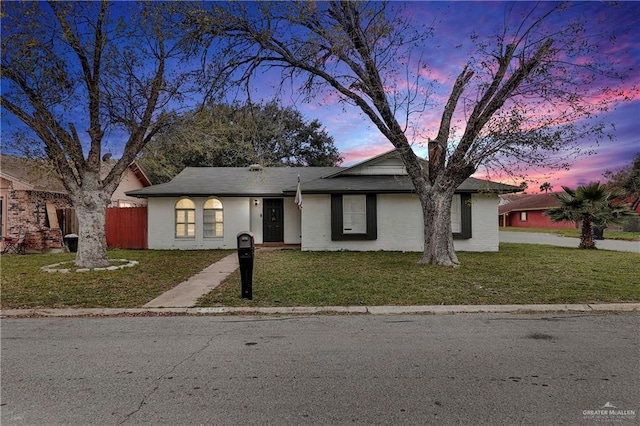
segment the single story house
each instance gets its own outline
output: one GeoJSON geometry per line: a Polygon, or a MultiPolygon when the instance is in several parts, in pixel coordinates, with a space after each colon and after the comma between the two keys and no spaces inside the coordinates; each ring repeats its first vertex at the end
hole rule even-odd
{"type": "Polygon", "coordinates": [[[500,205],[499,210],[499,226],[504,227],[543,228],[551,228],[564,229],[575,228],[577,224],[570,222],[554,222],[544,212],[551,208],[558,207],[562,204],[554,195],[554,193],[541,193],[539,194],[526,194],[510,199],[510,197],[503,197],[505,203],[500,205]]]}
{"type": "MultiPolygon", "coordinates": [[[[170,182],[128,192],[132,196],[148,198],[148,249],[236,249],[238,232],[249,231],[255,235],[255,244],[299,244],[302,250],[405,251],[421,251],[423,247],[422,213],[419,201],[398,153],[394,150],[350,167],[263,167],[256,165],[245,167],[186,168],[170,182]]],[[[469,178],[457,189],[453,205],[452,222],[456,250],[471,251],[497,251],[499,242],[496,218],[498,211],[498,193],[520,191],[518,187],[469,178]]]]}
{"type": "MultiPolygon", "coordinates": [[[[30,248],[38,250],[58,249],[63,247],[63,235],[70,233],[77,233],[77,222],[71,201],[56,171],[41,160],[23,158],[0,153],[0,235],[4,237],[18,235],[21,229],[26,232],[26,239],[30,248]]],[[[135,162],[128,167],[111,199],[111,207],[129,207],[146,205],[146,200],[128,196],[124,192],[151,185],[150,181],[135,162]]],[[[105,176],[114,164],[116,160],[105,160],[100,174],[105,176]]]]}

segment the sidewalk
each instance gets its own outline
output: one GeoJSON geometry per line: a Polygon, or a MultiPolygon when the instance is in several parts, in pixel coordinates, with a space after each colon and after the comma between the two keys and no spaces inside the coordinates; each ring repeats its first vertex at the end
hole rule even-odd
{"type": "Polygon", "coordinates": [[[238,307],[138,308],[127,309],[111,308],[79,309],[25,309],[3,310],[0,316],[4,318],[11,317],[90,317],[145,316],[196,315],[220,315],[225,314],[246,315],[304,315],[327,314],[368,314],[372,315],[449,314],[497,313],[508,314],[574,313],[601,314],[616,312],[640,312],[640,303],[616,303],[614,304],[566,304],[554,305],[550,304],[528,305],[446,305],[424,306],[337,306],[315,307],[238,307]]]}
{"type": "MultiPolygon", "coordinates": [[[[572,237],[564,237],[552,234],[512,231],[499,231],[499,238],[500,242],[512,243],[539,244],[575,248],[579,247],[580,239],[572,237]]],[[[606,230],[604,240],[596,240],[595,242],[598,249],[640,253],[640,242],[636,241],[623,241],[606,239],[606,230]]]]}

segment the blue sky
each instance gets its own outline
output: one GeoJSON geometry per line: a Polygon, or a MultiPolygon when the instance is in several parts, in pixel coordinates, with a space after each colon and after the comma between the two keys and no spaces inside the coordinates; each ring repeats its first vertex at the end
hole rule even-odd
{"type": "MultiPolygon", "coordinates": [[[[407,2],[405,13],[418,23],[433,25],[435,33],[425,57],[429,65],[429,72],[436,82],[434,99],[444,99],[451,88],[451,84],[472,53],[470,42],[471,33],[490,34],[504,22],[505,2],[444,2],[407,2]]],[[[541,183],[549,181],[557,191],[561,185],[574,186],[601,179],[605,170],[615,170],[631,163],[633,156],[640,151],[640,100],[636,92],[631,101],[622,104],[602,118],[612,126],[615,140],[603,142],[598,146],[594,146],[592,141],[586,139],[583,144],[596,154],[577,158],[569,171],[530,170],[530,189],[535,192],[541,183]]],[[[362,115],[356,107],[339,103],[330,93],[319,96],[306,103],[300,102],[299,97],[285,94],[280,100],[284,105],[294,105],[309,120],[318,119],[333,138],[345,160],[343,165],[349,165],[392,149],[391,145],[367,118],[362,115]]],[[[601,52],[604,58],[625,67],[632,78],[626,88],[640,85],[640,2],[622,2],[618,8],[612,8],[599,2],[593,2],[580,9],[595,27],[614,28],[621,22],[633,30],[617,34],[616,43],[608,50],[601,52]]],[[[253,101],[269,102],[277,94],[274,85],[278,78],[266,74],[253,91],[253,101]]],[[[442,104],[436,106],[423,117],[425,136],[434,135],[433,128],[442,111],[442,104]]],[[[122,135],[115,132],[107,135],[104,152],[112,152],[116,158],[121,152],[122,135]]],[[[2,114],[2,138],[5,139],[18,124],[3,109],[2,114]]],[[[514,183],[504,176],[488,175],[480,170],[475,176],[514,183]]],[[[423,138],[415,141],[415,150],[422,155],[427,154],[420,144],[427,141],[423,138]]],[[[517,6],[529,5],[533,3],[522,3],[517,6]]]]}

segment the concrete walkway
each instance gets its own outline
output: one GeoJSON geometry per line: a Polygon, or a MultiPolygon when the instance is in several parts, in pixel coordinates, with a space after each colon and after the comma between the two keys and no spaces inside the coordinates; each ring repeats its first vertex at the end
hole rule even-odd
{"type": "Polygon", "coordinates": [[[199,273],[144,305],[143,308],[168,308],[193,307],[199,298],[208,293],[215,288],[230,274],[236,270],[239,266],[237,253],[233,253],[206,268],[199,273]]]}

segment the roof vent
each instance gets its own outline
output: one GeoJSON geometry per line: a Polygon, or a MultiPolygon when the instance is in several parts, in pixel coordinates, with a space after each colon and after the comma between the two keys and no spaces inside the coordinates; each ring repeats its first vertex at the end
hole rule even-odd
{"type": "Polygon", "coordinates": [[[249,171],[255,172],[256,171],[260,171],[264,168],[259,164],[253,164],[249,166],[249,171]]]}

